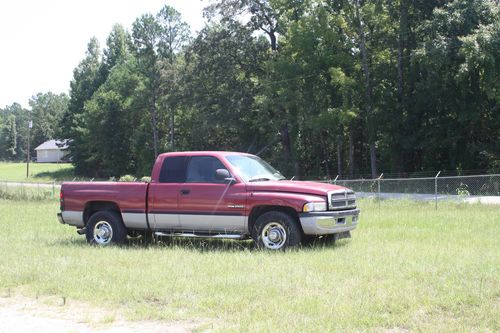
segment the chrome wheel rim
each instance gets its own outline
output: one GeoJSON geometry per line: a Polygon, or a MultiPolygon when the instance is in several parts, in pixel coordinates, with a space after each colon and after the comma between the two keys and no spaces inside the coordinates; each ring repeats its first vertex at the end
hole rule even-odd
{"type": "Polygon", "coordinates": [[[109,243],[111,241],[113,234],[113,230],[109,222],[105,221],[100,221],[95,224],[93,231],[93,235],[94,241],[98,244],[104,245],[109,243]]]}
{"type": "Polygon", "coordinates": [[[283,247],[286,241],[287,237],[286,230],[280,223],[274,222],[269,222],[263,229],[261,235],[262,241],[265,247],[269,249],[275,250],[279,249],[283,247]]]}

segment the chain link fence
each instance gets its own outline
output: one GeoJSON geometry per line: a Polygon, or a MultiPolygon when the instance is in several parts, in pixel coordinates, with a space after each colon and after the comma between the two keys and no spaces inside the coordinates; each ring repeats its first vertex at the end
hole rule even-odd
{"type": "Polygon", "coordinates": [[[36,183],[28,182],[4,181],[0,181],[0,199],[26,200],[30,201],[34,201],[55,199],[59,197],[60,184],[55,182],[36,183]]]}
{"type": "Polygon", "coordinates": [[[332,180],[331,183],[347,187],[352,189],[357,193],[358,197],[369,197],[381,199],[400,199],[423,200],[433,200],[437,202],[440,200],[456,200],[477,201],[487,203],[500,203],[500,174],[465,176],[455,176],[439,177],[439,173],[434,177],[418,178],[384,179],[382,175],[376,179],[342,180],[332,180]]]}
{"type": "MultiPolygon", "coordinates": [[[[382,174],[378,179],[336,180],[326,181],[353,189],[360,198],[364,197],[380,199],[434,200],[436,203],[441,200],[458,200],[477,201],[487,203],[500,203],[500,174],[465,176],[451,176],[441,177],[438,173],[435,177],[415,178],[402,178],[384,179],[382,174]]],[[[59,194],[60,184],[56,182],[48,183],[37,183],[0,181],[0,198],[6,199],[39,200],[58,198],[59,194]]]]}

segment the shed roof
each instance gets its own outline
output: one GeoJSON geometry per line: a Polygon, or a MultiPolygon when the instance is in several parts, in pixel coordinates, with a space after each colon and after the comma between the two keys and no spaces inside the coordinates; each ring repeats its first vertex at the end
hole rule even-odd
{"type": "Polygon", "coordinates": [[[59,140],[51,139],[53,140],[49,140],[36,147],[35,150],[41,150],[54,149],[63,150],[68,148],[68,140],[59,140]]]}

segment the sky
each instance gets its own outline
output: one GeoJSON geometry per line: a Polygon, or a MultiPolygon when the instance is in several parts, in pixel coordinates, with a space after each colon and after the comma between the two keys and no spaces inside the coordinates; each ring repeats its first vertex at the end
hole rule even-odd
{"type": "Polygon", "coordinates": [[[156,14],[166,3],[178,10],[193,32],[198,31],[203,27],[202,9],[210,3],[206,0],[36,0],[2,0],[0,4],[0,109],[15,102],[27,108],[30,97],[40,92],[68,93],[73,70],[84,57],[87,44],[91,37],[95,36],[99,39],[101,47],[105,45],[105,41],[115,23],[119,23],[130,30],[133,22],[137,17],[147,13],[156,14]]]}

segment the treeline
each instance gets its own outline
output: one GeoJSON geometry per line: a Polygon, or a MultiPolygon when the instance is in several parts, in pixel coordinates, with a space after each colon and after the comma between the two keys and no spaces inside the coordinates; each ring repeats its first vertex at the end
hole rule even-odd
{"type": "Polygon", "coordinates": [[[60,137],[60,123],[64,114],[67,113],[69,98],[66,94],[56,94],[50,92],[46,93],[39,93],[31,98],[29,102],[30,109],[25,109],[20,104],[15,103],[0,110],[0,161],[17,161],[26,160],[26,153],[29,133],[30,137],[30,149],[33,155],[34,150],[37,146],[50,139],[60,137]],[[30,131],[28,126],[30,119],[32,122],[32,127],[30,131]]]}
{"type": "MultiPolygon", "coordinates": [[[[258,153],[289,176],[326,177],[340,175],[350,177],[361,174],[376,176],[381,172],[408,174],[429,170],[499,169],[500,165],[499,141],[500,137],[500,13],[497,1],[459,0],[340,1],[320,0],[220,0],[204,10],[209,23],[194,37],[178,12],[166,5],[157,15],[140,15],[129,29],[115,25],[102,51],[96,39],[90,41],[85,57],[74,71],[68,107],[61,120],[59,137],[72,139],[71,152],[77,173],[92,176],[117,176],[129,173],[140,176],[148,174],[157,153],[178,150],[234,150],[258,153]]],[[[5,133],[13,134],[4,120],[5,133]]]]}

